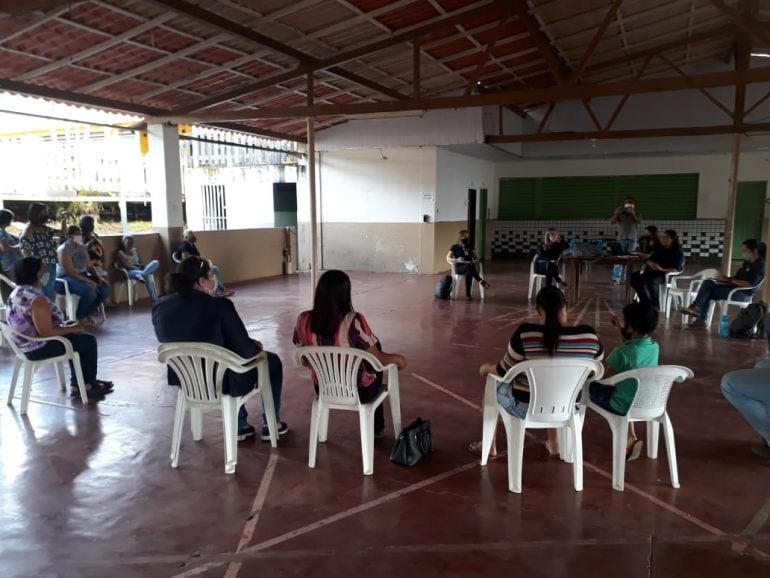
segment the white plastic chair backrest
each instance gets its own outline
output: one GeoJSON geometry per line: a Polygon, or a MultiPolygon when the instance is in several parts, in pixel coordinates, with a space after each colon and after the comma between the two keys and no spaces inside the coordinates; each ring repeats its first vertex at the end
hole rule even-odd
{"type": "Polygon", "coordinates": [[[537,253],[534,254],[530,266],[530,276],[536,275],[535,271],[535,267],[538,257],[537,253]]]}
{"type": "Polygon", "coordinates": [[[239,373],[243,373],[243,364],[250,360],[245,360],[228,349],[213,344],[193,342],[162,343],[158,349],[158,359],[161,363],[165,363],[172,369],[179,379],[182,391],[189,402],[216,404],[221,400],[223,379],[226,371],[231,370],[239,373]]]}
{"type": "Polygon", "coordinates": [[[15,331],[4,321],[0,321],[0,331],[3,337],[10,345],[12,350],[17,357],[18,358],[26,361],[26,357],[19,347],[14,338],[14,334],[21,335],[15,331]]]}
{"type": "Polygon", "coordinates": [[[693,373],[690,369],[680,366],[663,365],[638,369],[624,372],[612,377],[615,384],[622,379],[636,379],[638,384],[637,392],[628,414],[629,418],[640,420],[646,420],[660,417],[665,412],[668,398],[675,382],[682,382],[693,377],[693,373]]]}
{"type": "Polygon", "coordinates": [[[512,367],[501,380],[507,383],[512,383],[516,375],[523,373],[527,376],[529,386],[530,400],[526,420],[534,422],[563,423],[570,419],[574,411],[577,395],[587,379],[600,379],[604,372],[603,364],[593,359],[585,358],[550,358],[552,359],[523,361],[512,367]]]}
{"type": "Polygon", "coordinates": [[[297,349],[294,355],[295,361],[298,365],[309,365],[316,377],[318,383],[320,400],[331,404],[357,406],[359,402],[357,389],[359,369],[362,362],[367,361],[376,371],[383,371],[382,366],[374,356],[360,349],[328,346],[310,346],[297,349]]]}

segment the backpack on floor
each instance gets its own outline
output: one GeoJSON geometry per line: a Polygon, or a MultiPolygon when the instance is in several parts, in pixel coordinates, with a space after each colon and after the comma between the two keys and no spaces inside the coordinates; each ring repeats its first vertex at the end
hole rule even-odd
{"type": "Polygon", "coordinates": [[[729,329],[729,336],[736,338],[747,338],[762,337],[764,334],[764,320],[767,310],[767,306],[764,302],[750,303],[747,307],[741,309],[736,317],[730,322],[729,329]]]}
{"type": "Polygon", "coordinates": [[[434,294],[436,298],[446,300],[450,299],[452,290],[452,277],[449,275],[445,275],[436,283],[434,294]]]}

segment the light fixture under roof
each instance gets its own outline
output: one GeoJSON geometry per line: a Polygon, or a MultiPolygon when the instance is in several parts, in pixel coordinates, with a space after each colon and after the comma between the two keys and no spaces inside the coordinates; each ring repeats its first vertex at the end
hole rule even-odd
{"type": "Polygon", "coordinates": [[[770,53],[764,52],[750,52],[751,56],[754,57],[766,58],[770,58],[770,53]]]}

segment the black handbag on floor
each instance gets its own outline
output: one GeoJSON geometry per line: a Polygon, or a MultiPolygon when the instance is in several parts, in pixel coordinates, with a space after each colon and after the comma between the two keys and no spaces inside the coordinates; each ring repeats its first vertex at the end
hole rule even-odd
{"type": "Polygon", "coordinates": [[[397,439],[389,460],[397,464],[407,466],[413,466],[423,457],[432,451],[432,437],[430,421],[418,418],[411,424],[402,430],[397,439]]]}

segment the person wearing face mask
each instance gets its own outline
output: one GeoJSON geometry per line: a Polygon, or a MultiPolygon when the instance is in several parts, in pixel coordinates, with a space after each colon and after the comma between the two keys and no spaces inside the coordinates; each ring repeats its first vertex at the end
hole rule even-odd
{"type": "MultiPolygon", "coordinates": [[[[78,322],[87,325],[94,325],[99,322],[94,316],[101,303],[110,295],[109,285],[90,268],[90,259],[88,251],[82,242],[81,228],[74,224],[66,229],[66,240],[58,247],[58,264],[56,270],[57,277],[67,281],[71,293],[79,296],[76,314],[78,322]]],[[[65,293],[64,285],[60,283],[56,287],[56,291],[61,294],[65,293]]]]}
{"type": "MultiPolygon", "coordinates": [[[[91,269],[97,274],[99,278],[109,285],[109,274],[105,267],[105,253],[103,245],[100,238],[95,232],[95,220],[93,216],[89,215],[85,215],[80,218],[79,224],[82,235],[82,241],[89,253],[91,269]]],[[[111,290],[109,300],[105,302],[105,307],[114,308],[118,306],[116,302],[114,293],[111,290]]]]}
{"type": "Polygon", "coordinates": [[[57,249],[59,240],[63,240],[66,235],[67,219],[68,215],[65,211],[61,213],[61,226],[59,231],[46,225],[50,219],[49,213],[46,205],[40,202],[32,202],[28,210],[28,222],[23,231],[19,242],[19,246],[25,256],[33,256],[41,258],[49,273],[48,283],[42,289],[43,293],[52,301],[55,296],[55,290],[56,268],[58,261],[57,249]]]}
{"type": "MultiPolygon", "coordinates": [[[[610,223],[617,226],[617,240],[624,254],[628,254],[636,250],[639,233],[639,226],[641,223],[641,216],[636,212],[635,201],[632,197],[628,197],[624,200],[623,205],[616,208],[610,220],[610,223]]],[[[622,278],[625,272],[625,267],[619,264],[615,264],[612,270],[612,285],[619,285],[622,278]]]]}
{"type": "Polygon", "coordinates": [[[447,257],[447,261],[454,263],[456,272],[460,275],[465,275],[466,300],[471,302],[472,298],[471,294],[472,284],[474,279],[486,288],[490,286],[479,274],[475,266],[476,256],[475,251],[470,244],[470,233],[466,230],[461,230],[458,234],[458,242],[450,247],[447,257]]]}
{"type": "MultiPolygon", "coordinates": [[[[113,382],[97,379],[97,344],[95,336],[85,332],[85,327],[80,324],[64,324],[62,312],[42,291],[49,275],[48,269],[42,259],[35,257],[23,257],[14,267],[17,286],[9,297],[6,312],[6,321],[13,330],[29,337],[62,337],[68,340],[79,355],[81,369],[89,399],[101,397],[113,389],[113,382]]],[[[14,335],[14,341],[25,354],[27,358],[33,361],[46,359],[64,354],[64,347],[59,341],[36,342],[14,335]]],[[[72,362],[70,362],[71,376],[71,398],[79,398],[79,392],[72,362]]]]}
{"type": "MultiPolygon", "coordinates": [[[[609,369],[604,375],[605,379],[621,372],[647,367],[658,366],[660,346],[651,337],[658,323],[658,311],[649,303],[636,302],[628,305],[623,309],[623,322],[613,315],[611,322],[617,328],[623,343],[612,351],[606,359],[609,369]]],[[[609,412],[622,416],[628,413],[636,395],[638,383],[633,379],[619,381],[615,386],[605,384],[600,381],[592,382],[589,387],[589,396],[592,402],[609,412]]],[[[630,425],[627,443],[627,461],[635,460],[641,455],[642,441],[637,439],[632,423],[630,425]]]]}
{"type": "Polygon", "coordinates": [[[535,262],[535,272],[546,277],[545,282],[546,286],[551,286],[554,280],[559,284],[566,287],[566,284],[560,276],[558,264],[562,254],[569,246],[569,245],[555,228],[550,228],[546,231],[544,242],[538,245],[537,250],[537,259],[535,262]]]}
{"type": "Polygon", "coordinates": [[[684,254],[679,244],[677,233],[673,230],[666,230],[659,238],[659,245],[652,252],[646,262],[644,270],[635,272],[631,276],[631,285],[637,293],[640,302],[652,304],[655,308],[660,309],[659,296],[659,286],[665,282],[665,274],[682,271],[684,264],[684,254]]]}
{"type": "MultiPolygon", "coordinates": [[[[201,257],[201,254],[197,246],[197,238],[194,232],[188,229],[184,233],[184,238],[183,242],[179,244],[172,254],[172,259],[176,262],[180,262],[190,256],[201,257]]],[[[222,297],[230,297],[235,295],[235,291],[227,290],[221,280],[221,273],[219,267],[211,263],[211,267],[216,281],[216,286],[213,294],[222,297]]]]}
{"type": "MultiPolygon", "coordinates": [[[[210,295],[217,286],[210,263],[196,256],[190,256],[181,262],[177,271],[166,276],[166,296],[159,299],[153,306],[152,321],[159,343],[186,342],[210,343],[227,349],[244,358],[252,358],[263,350],[262,344],[250,337],[231,300],[210,295]]],[[[285,435],[289,430],[288,425],[280,420],[280,414],[283,373],[282,361],[275,353],[267,352],[268,367],[279,435],[285,435]]],[[[225,373],[222,390],[225,395],[244,396],[257,386],[257,369],[242,374],[225,373]]],[[[243,405],[238,414],[238,440],[244,440],[255,435],[258,431],[247,422],[248,414],[243,405]]],[[[263,412],[260,436],[263,441],[270,441],[266,417],[263,412]]],[[[173,371],[168,369],[168,385],[180,386],[179,379],[173,371]]]]}
{"type": "MultiPolygon", "coordinates": [[[[701,285],[692,306],[679,310],[683,314],[696,317],[695,321],[686,326],[690,329],[702,329],[707,328],[706,322],[711,301],[725,300],[730,292],[739,287],[754,287],[763,279],[765,270],[766,245],[754,239],[747,239],[740,245],[744,262],[734,276],[721,275],[714,279],[705,280],[701,285]]],[[[754,291],[742,291],[734,294],[733,299],[737,300],[750,301],[753,297],[754,291]]]]}

